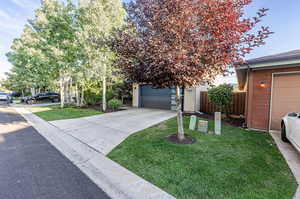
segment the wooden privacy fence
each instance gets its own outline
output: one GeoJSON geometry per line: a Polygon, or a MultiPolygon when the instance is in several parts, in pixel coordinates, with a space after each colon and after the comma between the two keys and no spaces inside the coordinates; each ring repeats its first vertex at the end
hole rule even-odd
{"type": "MultiPolygon", "coordinates": [[[[245,106],[246,96],[246,92],[237,92],[233,94],[233,102],[230,106],[230,114],[235,115],[245,115],[245,106]]],[[[200,100],[200,111],[204,113],[211,114],[217,111],[220,111],[216,106],[209,102],[208,92],[201,92],[200,100]]]]}

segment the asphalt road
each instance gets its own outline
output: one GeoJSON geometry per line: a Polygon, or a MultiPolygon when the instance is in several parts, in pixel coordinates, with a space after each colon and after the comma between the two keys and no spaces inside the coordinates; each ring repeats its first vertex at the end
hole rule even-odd
{"type": "Polygon", "coordinates": [[[75,166],[57,150],[33,128],[17,113],[11,108],[6,108],[0,107],[0,199],[105,199],[109,198],[104,192],[91,181],[75,166]]]}

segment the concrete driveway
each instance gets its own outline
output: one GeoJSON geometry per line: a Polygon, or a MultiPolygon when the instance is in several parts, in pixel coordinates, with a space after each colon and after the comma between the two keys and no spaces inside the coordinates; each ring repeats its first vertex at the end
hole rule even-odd
{"type": "Polygon", "coordinates": [[[52,121],[51,124],[55,126],[82,142],[86,144],[105,155],[107,154],[114,148],[129,136],[134,133],[149,127],[176,116],[176,112],[172,111],[149,109],[138,109],[130,108],[132,109],[112,113],[108,113],[89,117],[75,119],[52,121]]]}

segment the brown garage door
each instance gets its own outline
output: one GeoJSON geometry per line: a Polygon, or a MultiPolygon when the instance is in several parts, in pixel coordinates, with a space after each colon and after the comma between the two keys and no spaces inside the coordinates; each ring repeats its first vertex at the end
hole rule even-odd
{"type": "Polygon", "coordinates": [[[296,73],[292,74],[278,75],[274,76],[273,89],[272,103],[271,114],[271,130],[280,130],[281,126],[281,119],[286,113],[291,112],[300,112],[300,75],[299,73],[295,74],[296,73]]]}

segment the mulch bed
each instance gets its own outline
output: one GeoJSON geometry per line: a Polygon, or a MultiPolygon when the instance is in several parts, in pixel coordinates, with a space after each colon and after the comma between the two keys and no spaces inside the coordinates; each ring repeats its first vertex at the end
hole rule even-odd
{"type": "Polygon", "coordinates": [[[196,139],[190,136],[186,135],[185,134],[185,139],[181,141],[178,139],[178,135],[176,134],[171,134],[173,135],[166,136],[166,139],[170,141],[171,143],[176,144],[181,144],[183,145],[192,144],[196,142],[196,139]]]}

